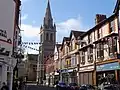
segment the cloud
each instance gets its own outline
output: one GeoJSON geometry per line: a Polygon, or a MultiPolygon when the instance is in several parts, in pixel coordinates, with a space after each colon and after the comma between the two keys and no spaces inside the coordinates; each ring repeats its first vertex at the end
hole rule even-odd
{"type": "Polygon", "coordinates": [[[26,14],[22,16],[21,19],[22,20],[26,20],[28,16],[28,14],[26,14]]]}
{"type": "MultiPolygon", "coordinates": [[[[81,21],[82,20],[78,17],[79,18],[72,18],[62,22],[58,23],[56,23],[57,28],[57,32],[56,36],[57,38],[57,42],[62,42],[63,37],[69,36],[71,30],[80,30],[82,26],[81,21]]],[[[40,36],[39,37],[40,27],[38,27],[30,25],[22,24],[21,27],[22,30],[25,30],[22,32],[23,42],[25,41],[32,42],[39,42],[40,36]]],[[[27,50],[32,53],[36,53],[34,50],[30,51],[32,50],[27,50]]],[[[30,46],[33,47],[38,48],[38,46],[30,46]]]]}
{"type": "Polygon", "coordinates": [[[26,38],[36,37],[37,36],[38,37],[39,36],[40,28],[39,27],[35,27],[31,25],[22,24],[21,27],[22,31],[23,29],[22,36],[28,37],[26,38]]]}
{"type": "Polygon", "coordinates": [[[64,22],[58,23],[57,25],[58,29],[63,30],[73,30],[71,29],[75,30],[79,30],[80,28],[80,21],[77,19],[70,19],[64,22]]]}
{"type": "Polygon", "coordinates": [[[57,24],[57,42],[62,42],[63,37],[69,37],[71,29],[72,30],[79,30],[77,31],[82,30],[80,29],[84,27],[83,26],[81,22],[82,22],[82,20],[80,16],[77,17],[79,18],[71,18],[65,21],[61,22],[57,24]]]}

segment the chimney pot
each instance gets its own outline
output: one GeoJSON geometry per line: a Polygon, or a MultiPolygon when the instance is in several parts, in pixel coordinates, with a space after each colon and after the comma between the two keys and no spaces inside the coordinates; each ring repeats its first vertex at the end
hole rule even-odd
{"type": "Polygon", "coordinates": [[[100,14],[96,14],[95,23],[96,25],[102,21],[106,19],[106,15],[100,14]]]}

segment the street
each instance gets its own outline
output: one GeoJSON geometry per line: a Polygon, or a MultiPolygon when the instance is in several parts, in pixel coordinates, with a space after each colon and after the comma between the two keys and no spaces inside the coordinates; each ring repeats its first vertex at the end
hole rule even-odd
{"type": "Polygon", "coordinates": [[[35,85],[26,85],[25,89],[21,89],[24,90],[57,90],[55,88],[43,86],[35,85]]]}

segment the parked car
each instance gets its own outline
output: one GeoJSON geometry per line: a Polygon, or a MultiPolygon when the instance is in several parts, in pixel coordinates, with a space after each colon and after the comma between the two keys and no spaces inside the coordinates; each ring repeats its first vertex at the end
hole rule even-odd
{"type": "Polygon", "coordinates": [[[85,85],[81,85],[79,89],[80,90],[100,90],[98,89],[93,86],[89,84],[83,84],[85,85]]]}
{"type": "Polygon", "coordinates": [[[103,88],[105,90],[120,90],[120,85],[116,84],[110,84],[108,85],[104,85],[103,88]]]}
{"type": "Polygon", "coordinates": [[[77,84],[75,83],[70,83],[68,86],[68,90],[79,90],[79,88],[77,84]]]}
{"type": "Polygon", "coordinates": [[[63,82],[59,82],[56,86],[56,90],[67,90],[67,85],[63,82]]]}

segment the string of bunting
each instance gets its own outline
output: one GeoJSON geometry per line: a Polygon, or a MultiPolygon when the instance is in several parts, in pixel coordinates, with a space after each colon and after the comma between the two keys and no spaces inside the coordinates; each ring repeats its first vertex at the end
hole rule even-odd
{"type": "Polygon", "coordinates": [[[38,49],[28,46],[24,45],[21,45],[25,48],[28,48],[32,50],[39,51],[38,49]]]}
{"type": "Polygon", "coordinates": [[[27,45],[27,44],[30,45],[40,45],[42,43],[34,42],[22,42],[22,44],[27,45]]]}

